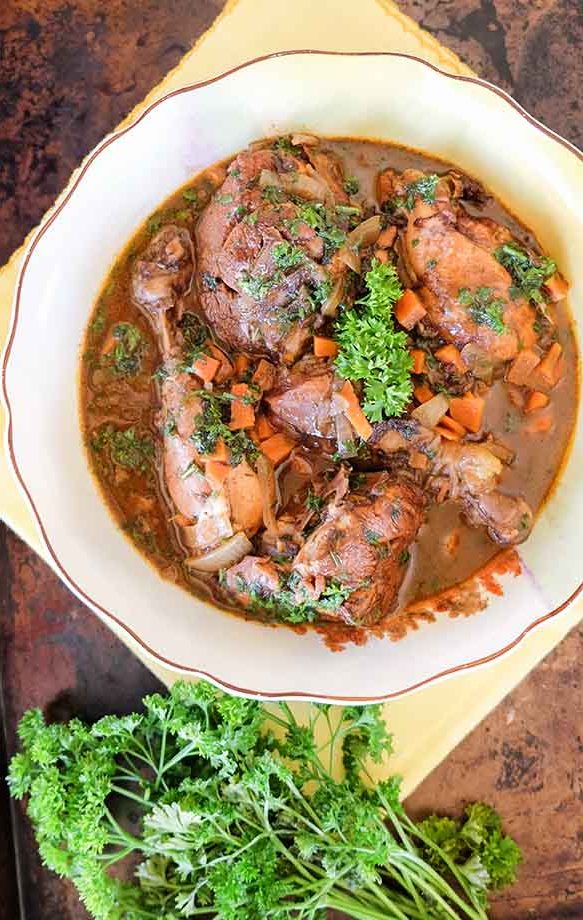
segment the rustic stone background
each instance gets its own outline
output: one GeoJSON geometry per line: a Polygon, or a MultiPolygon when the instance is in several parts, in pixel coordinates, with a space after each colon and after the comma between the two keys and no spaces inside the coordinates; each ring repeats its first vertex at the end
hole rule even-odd
{"type": "MultiPolygon", "coordinates": [[[[172,68],[224,5],[220,0],[23,0],[0,0],[0,261],[4,261],[51,204],[81,158],[172,68]]],[[[465,802],[481,797],[495,803],[526,852],[520,883],[494,906],[493,917],[505,920],[583,920],[583,720],[582,716],[583,628],[579,627],[454,751],[408,802],[416,812],[459,810],[465,802]]],[[[156,684],[154,678],[61,584],[33,552],[0,525],[0,706],[9,754],[15,748],[14,723],[27,705],[40,705],[64,716],[75,711],[89,718],[121,708],[129,712],[156,684]]],[[[510,91],[533,114],[578,145],[583,147],[582,84],[583,15],[580,0],[406,0],[399,5],[484,77],[510,91]]],[[[18,850],[23,916],[28,920],[81,920],[85,915],[70,888],[41,870],[28,827],[16,808],[12,830],[4,788],[0,785],[0,920],[15,920],[19,913],[13,846],[18,850]]],[[[0,731],[0,772],[4,772],[3,739],[0,731]]]]}

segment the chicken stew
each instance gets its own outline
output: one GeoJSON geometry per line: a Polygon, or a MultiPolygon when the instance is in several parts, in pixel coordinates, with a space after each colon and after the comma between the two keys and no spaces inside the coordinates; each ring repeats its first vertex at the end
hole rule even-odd
{"type": "Polygon", "coordinates": [[[503,547],[525,541],[564,457],[576,413],[577,351],[566,300],[568,285],[552,258],[541,253],[533,236],[474,179],[438,160],[382,142],[297,135],[258,142],[228,161],[209,168],[172,196],[140,229],[114,265],[88,324],[81,375],[82,423],[92,467],[115,519],[164,576],[226,608],[271,622],[372,626],[397,609],[469,578],[503,547]]]}

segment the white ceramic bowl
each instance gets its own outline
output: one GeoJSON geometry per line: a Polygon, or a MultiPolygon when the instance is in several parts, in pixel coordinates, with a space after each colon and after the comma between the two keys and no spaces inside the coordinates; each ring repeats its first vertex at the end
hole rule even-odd
{"type": "Polygon", "coordinates": [[[260,137],[296,130],[376,138],[408,145],[447,159],[485,182],[536,234],[572,283],[571,302],[580,335],[583,318],[583,158],[573,147],[533,120],[504,93],[478,80],[447,75],[420,60],[399,55],[298,52],[259,59],[211,81],[179,90],[156,102],[128,128],[107,138],[88,159],[67,196],[31,243],[21,272],[4,370],[4,388],[10,416],[8,441],[14,469],[40,524],[55,567],[65,583],[105,621],[115,620],[153,656],[176,670],[201,675],[237,692],[271,696],[363,701],[386,699],[503,654],[540,622],[559,613],[581,589],[583,562],[583,430],[580,419],[567,465],[528,542],[520,549],[522,575],[502,577],[504,596],[491,596],[485,611],[470,617],[439,617],[397,643],[377,638],[335,654],[314,631],[299,635],[285,628],[271,628],[226,615],[160,578],[113,523],[89,471],[79,427],[77,376],[80,346],[89,312],[112,260],[145,217],[191,175],[260,137]]]}

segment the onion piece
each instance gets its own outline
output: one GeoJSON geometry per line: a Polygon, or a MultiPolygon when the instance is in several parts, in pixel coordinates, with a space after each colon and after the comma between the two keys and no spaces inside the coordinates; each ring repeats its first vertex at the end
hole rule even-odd
{"type": "Polygon", "coordinates": [[[214,573],[221,569],[228,568],[237,563],[252,550],[252,544],[243,532],[238,532],[217,547],[197,557],[189,557],[184,561],[187,566],[198,571],[214,573]]]}
{"type": "Polygon", "coordinates": [[[322,316],[331,317],[335,316],[344,296],[344,280],[342,276],[339,276],[335,282],[330,293],[322,305],[320,312],[322,316]]]}
{"type": "Polygon", "coordinates": [[[422,426],[431,429],[435,427],[447,412],[449,407],[449,403],[447,397],[442,393],[436,395],[426,402],[414,409],[411,414],[422,426]]]}
{"type": "Polygon", "coordinates": [[[357,452],[354,446],[355,442],[355,431],[343,412],[339,412],[334,417],[336,439],[337,441],[337,453],[343,457],[347,457],[355,456],[357,452]]]}
{"type": "Polygon", "coordinates": [[[291,140],[292,145],[297,146],[317,146],[319,143],[319,139],[313,135],[307,134],[298,133],[292,135],[291,140]]]}
{"type": "Polygon", "coordinates": [[[460,353],[463,362],[471,371],[474,377],[490,384],[493,378],[493,365],[491,361],[481,348],[476,343],[470,342],[463,347],[460,353]]]}
{"type": "Polygon", "coordinates": [[[359,250],[376,242],[381,231],[381,219],[380,215],[374,215],[361,223],[349,233],[345,245],[338,251],[338,258],[354,271],[360,274],[361,266],[361,259],[359,254],[359,250]]]}
{"type": "Polygon", "coordinates": [[[287,173],[277,173],[271,170],[263,169],[260,174],[259,181],[259,187],[264,188],[272,186],[282,189],[290,195],[294,195],[309,200],[329,202],[332,198],[331,190],[321,177],[304,173],[293,172],[287,173]]]}

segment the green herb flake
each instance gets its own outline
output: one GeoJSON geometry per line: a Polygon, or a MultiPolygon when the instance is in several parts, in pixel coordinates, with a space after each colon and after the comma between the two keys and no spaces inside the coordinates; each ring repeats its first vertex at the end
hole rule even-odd
{"type": "Polygon", "coordinates": [[[495,296],[491,288],[482,286],[472,291],[468,288],[461,288],[458,293],[459,304],[467,308],[469,314],[474,323],[486,326],[493,330],[498,336],[508,331],[504,321],[504,308],[506,304],[503,298],[495,296]]]}
{"type": "Polygon", "coordinates": [[[229,204],[233,202],[233,194],[217,194],[215,199],[219,204],[224,205],[229,204]]]}
{"type": "Polygon", "coordinates": [[[277,268],[283,271],[299,266],[306,261],[305,253],[301,247],[291,242],[284,241],[275,244],[271,250],[272,259],[277,268]]]}
{"type": "Polygon", "coordinates": [[[190,188],[183,191],[182,196],[184,200],[190,203],[196,203],[198,200],[198,191],[194,188],[190,188]]]}
{"type": "Polygon", "coordinates": [[[515,243],[505,243],[494,251],[495,258],[507,269],[515,284],[509,290],[510,296],[515,299],[520,296],[537,304],[544,304],[546,299],[542,287],[545,281],[557,271],[557,265],[551,258],[531,255],[515,243]]]}
{"type": "Polygon", "coordinates": [[[120,376],[135,376],[140,371],[142,359],[146,347],[146,343],[142,334],[138,328],[129,322],[122,322],[113,326],[111,333],[115,343],[110,352],[105,356],[105,360],[112,368],[115,373],[120,376]]]}
{"type": "Polygon", "coordinates": [[[145,473],[149,471],[154,455],[154,445],[150,434],[140,435],[134,426],[124,430],[117,429],[110,425],[106,425],[93,435],[90,442],[93,450],[98,454],[104,451],[108,451],[113,463],[126,469],[145,473]]]}
{"type": "Polygon", "coordinates": [[[354,176],[347,176],[344,182],[344,188],[345,192],[349,195],[355,195],[359,192],[360,186],[358,179],[354,176]]]}

